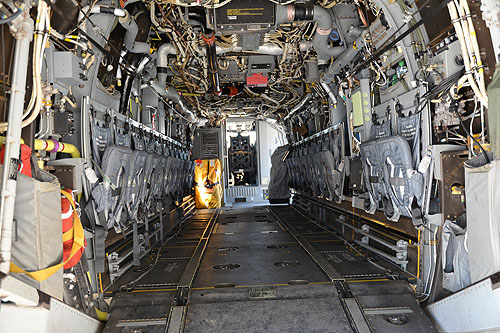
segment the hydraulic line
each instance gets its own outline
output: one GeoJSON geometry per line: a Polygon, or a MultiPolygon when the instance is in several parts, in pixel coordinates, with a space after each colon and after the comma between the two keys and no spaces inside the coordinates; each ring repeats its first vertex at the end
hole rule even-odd
{"type": "Polygon", "coordinates": [[[16,12],[15,12],[11,15],[7,17],[3,18],[0,19],[0,24],[6,24],[11,22],[17,18],[22,12],[23,10],[22,8],[18,8],[16,12]]]}
{"type": "MultiPolygon", "coordinates": [[[[3,168],[0,199],[0,272],[5,274],[9,273],[10,269],[11,252],[13,235],[13,220],[17,183],[16,179],[17,167],[17,162],[19,157],[22,122],[26,84],[27,71],[29,56],[29,45],[33,35],[33,22],[29,14],[29,8],[22,13],[22,19],[15,21],[17,32],[15,35],[16,41],[15,45],[13,74],[9,104],[7,135],[4,158],[5,163],[3,168]]],[[[41,1],[40,8],[46,3],[41,1]]]]}
{"type": "MultiPolygon", "coordinates": [[[[461,11],[460,16],[457,7],[452,0],[448,4],[449,13],[457,36],[459,40],[466,70],[465,76],[471,87],[474,92],[484,106],[488,107],[488,99],[484,83],[484,77],[482,65],[480,59],[479,48],[474,44],[477,44],[477,40],[473,28],[468,27],[469,23],[465,18],[467,10],[461,11]],[[479,73],[479,81],[474,78],[473,73],[476,74],[479,73]],[[475,43],[471,41],[475,39],[475,43]],[[464,20],[461,24],[462,18],[464,20]]],[[[458,90],[465,81],[465,80],[460,79],[458,86],[458,90]]]]}
{"type": "MultiPolygon", "coordinates": [[[[40,32],[50,28],[49,19],[49,11],[45,2],[41,1],[38,6],[37,11],[37,19],[36,28],[37,32],[34,37],[33,56],[33,84],[32,95],[27,110],[23,113],[22,118],[23,119],[21,126],[23,128],[31,124],[38,116],[41,108],[42,98],[41,75],[41,66],[43,54],[45,49],[44,44],[45,38],[42,38],[40,32]]],[[[9,123],[5,122],[0,124],[0,132],[5,132],[9,123]]]]}
{"type": "MultiPolygon", "coordinates": [[[[438,13],[439,13],[441,9],[445,7],[450,0],[444,0],[436,6],[426,15],[403,33],[393,40],[388,44],[380,48],[376,51],[367,59],[363,61],[358,63],[354,68],[353,73],[355,73],[361,69],[366,67],[373,61],[377,59],[384,53],[388,50],[392,48],[398,43],[417,29],[428,20],[438,13]]],[[[399,29],[387,40],[390,40],[398,33],[400,29],[399,29]]]]}

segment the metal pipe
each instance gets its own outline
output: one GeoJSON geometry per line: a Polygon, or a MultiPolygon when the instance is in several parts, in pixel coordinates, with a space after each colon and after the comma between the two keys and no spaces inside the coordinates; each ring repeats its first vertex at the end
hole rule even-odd
{"type": "Polygon", "coordinates": [[[328,83],[332,82],[335,76],[339,73],[342,68],[351,63],[353,59],[357,56],[362,47],[364,39],[368,33],[368,30],[365,30],[361,35],[355,42],[352,47],[345,50],[327,69],[321,79],[321,82],[328,83]]]}
{"type": "Polygon", "coordinates": [[[126,16],[126,12],[124,9],[120,8],[105,6],[100,5],[96,5],[91,7],[89,6],[85,6],[79,11],[78,18],[78,22],[81,22],[79,28],[85,31],[86,29],[86,18],[90,16],[90,14],[109,14],[113,15],[117,17],[122,17],[126,16]]]}
{"type": "MultiPolygon", "coordinates": [[[[58,140],[52,139],[45,140],[41,139],[35,139],[34,144],[34,150],[40,150],[52,152],[59,152],[71,154],[72,158],[81,158],[81,155],[78,149],[75,145],[57,141],[58,140]]],[[[0,136],[0,147],[5,142],[6,138],[5,136],[0,136]]],[[[24,140],[22,138],[19,143],[24,144],[24,140]]]]}
{"type": "Polygon", "coordinates": [[[157,67],[157,80],[155,80],[151,86],[158,94],[171,100],[175,103],[179,105],[182,114],[186,117],[189,122],[194,123],[198,123],[198,119],[196,115],[196,112],[189,109],[182,98],[174,87],[167,87],[167,83],[168,57],[169,54],[175,54],[175,48],[170,44],[162,44],[159,48],[157,52],[157,57],[156,61],[157,67]]]}
{"type": "Polygon", "coordinates": [[[322,87],[325,91],[327,93],[329,100],[330,98],[331,103],[335,105],[337,104],[337,100],[334,93],[333,92],[331,88],[328,83],[322,82],[320,82],[320,83],[322,87]]]}
{"type": "Polygon", "coordinates": [[[16,32],[14,36],[16,40],[14,59],[13,75],[11,87],[11,94],[9,104],[8,126],[5,146],[4,163],[0,196],[0,272],[6,274],[10,271],[10,267],[13,227],[13,220],[17,182],[17,172],[21,138],[22,118],[24,110],[24,102],[26,90],[26,83],[29,55],[29,49],[33,34],[33,22],[29,15],[29,8],[21,14],[22,20],[18,20],[12,21],[16,28],[16,32]]]}
{"type": "Polygon", "coordinates": [[[45,140],[37,139],[36,138],[34,146],[34,150],[40,150],[47,151],[52,153],[56,152],[60,152],[70,154],[72,158],[81,158],[81,155],[78,149],[75,145],[66,143],[60,142],[54,139],[45,140]]]}
{"type": "Polygon", "coordinates": [[[287,120],[293,115],[304,108],[306,104],[307,103],[311,100],[312,96],[309,92],[299,103],[292,108],[288,114],[284,118],[285,122],[287,120]]]}
{"type": "Polygon", "coordinates": [[[85,17],[85,16],[89,16],[91,14],[111,14],[118,17],[124,17],[127,15],[127,11],[125,9],[107,6],[99,5],[95,5],[90,8],[89,6],[84,6],[81,10],[79,14],[78,21],[82,21],[85,17]]]}
{"type": "Polygon", "coordinates": [[[190,123],[196,123],[198,122],[198,118],[197,118],[195,113],[188,108],[185,103],[178,91],[172,86],[170,86],[166,91],[164,96],[167,98],[171,100],[178,105],[182,111],[183,114],[187,119],[190,123]]]}

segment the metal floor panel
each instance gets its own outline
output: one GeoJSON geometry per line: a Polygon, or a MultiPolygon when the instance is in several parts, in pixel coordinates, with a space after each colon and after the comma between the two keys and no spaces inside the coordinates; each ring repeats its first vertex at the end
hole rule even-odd
{"type": "Polygon", "coordinates": [[[392,281],[387,280],[385,281],[353,281],[348,283],[353,296],[365,296],[388,295],[394,295],[407,294],[412,293],[412,289],[407,282],[402,280],[392,281]]]}
{"type": "Polygon", "coordinates": [[[111,314],[105,332],[347,332],[351,331],[366,332],[428,332],[434,330],[432,324],[422,311],[407,282],[388,280],[387,273],[368,262],[368,258],[406,278],[410,276],[357,245],[349,246],[342,239],[294,211],[291,207],[247,208],[224,208],[214,214],[214,209],[197,212],[161,249],[156,266],[135,284],[129,292],[116,292],[119,286],[131,282],[150,268],[156,257],[155,249],[141,261],[141,266],[135,267],[121,277],[109,292],[115,292],[110,308],[111,314]]]}
{"type": "Polygon", "coordinates": [[[147,292],[119,293],[115,295],[110,306],[111,309],[110,316],[103,331],[105,333],[143,332],[153,333],[165,331],[166,323],[166,317],[171,305],[170,301],[174,295],[174,291],[163,291],[159,292],[147,292]]]}
{"type": "Polygon", "coordinates": [[[419,304],[411,294],[401,294],[396,297],[393,295],[358,296],[357,298],[373,331],[380,332],[429,332],[434,331],[434,327],[431,321],[425,314],[419,304]]]}
{"type": "Polygon", "coordinates": [[[221,233],[247,233],[269,231],[276,231],[276,232],[280,231],[280,228],[275,222],[271,221],[269,222],[238,222],[228,223],[222,222],[217,224],[215,228],[214,234],[221,233]]]}
{"type": "Polygon", "coordinates": [[[197,304],[203,303],[226,302],[273,299],[280,300],[286,299],[309,298],[317,298],[338,297],[338,294],[334,286],[329,282],[321,282],[302,285],[264,285],[249,287],[217,288],[194,288],[190,296],[190,303],[197,304]]]}
{"type": "Polygon", "coordinates": [[[240,234],[237,233],[233,234],[226,234],[216,233],[212,235],[211,240],[209,246],[233,246],[253,244],[258,243],[270,245],[274,244],[285,243],[295,243],[294,239],[288,232],[284,232],[280,230],[281,231],[275,232],[264,232],[266,233],[259,232],[240,234]]]}
{"type": "Polygon", "coordinates": [[[378,278],[385,277],[387,274],[382,270],[376,267],[366,260],[366,256],[378,265],[390,270],[405,278],[411,278],[411,275],[403,271],[398,267],[382,259],[363,248],[351,242],[352,247],[346,244],[343,240],[318,226],[306,220],[299,214],[292,214],[284,210],[284,206],[277,210],[285,213],[282,214],[293,227],[340,273],[346,279],[355,279],[378,278]]]}
{"type": "Polygon", "coordinates": [[[314,263],[301,247],[296,244],[286,244],[287,248],[281,249],[268,248],[267,246],[273,247],[273,243],[256,243],[249,245],[239,246],[237,250],[221,251],[222,247],[217,246],[209,246],[203,260],[194,283],[194,287],[213,287],[221,284],[248,285],[275,284],[285,284],[293,280],[301,280],[313,282],[327,281],[326,276],[314,263]],[[229,265],[235,265],[240,266],[231,270],[229,265]]]}
{"type": "Polygon", "coordinates": [[[185,332],[215,332],[219,333],[226,332],[342,332],[350,332],[350,327],[342,309],[339,299],[334,297],[320,298],[315,298],[302,299],[264,300],[257,301],[253,300],[245,301],[190,304],[187,315],[185,327],[185,332]]]}

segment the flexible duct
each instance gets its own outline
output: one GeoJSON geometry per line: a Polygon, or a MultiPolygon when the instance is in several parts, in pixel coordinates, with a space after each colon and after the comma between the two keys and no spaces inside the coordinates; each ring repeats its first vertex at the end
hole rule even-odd
{"type": "Polygon", "coordinates": [[[313,40],[313,46],[317,53],[319,58],[323,60],[327,60],[331,57],[337,57],[346,49],[342,46],[332,47],[328,46],[328,39],[333,27],[332,22],[332,18],[328,10],[320,6],[315,5],[313,6],[302,4],[291,4],[286,6],[278,5],[276,7],[276,26],[284,22],[303,21],[313,21],[318,23],[313,40]]]}
{"type": "Polygon", "coordinates": [[[119,17],[119,22],[126,31],[124,38],[124,44],[126,49],[132,53],[138,53],[145,54],[149,53],[150,48],[148,42],[143,42],[136,40],[139,31],[139,27],[137,23],[131,17],[127,10],[124,17],[119,17]]]}

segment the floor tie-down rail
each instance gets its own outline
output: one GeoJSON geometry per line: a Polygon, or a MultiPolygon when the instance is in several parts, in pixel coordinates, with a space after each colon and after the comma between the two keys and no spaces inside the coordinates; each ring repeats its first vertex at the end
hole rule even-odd
{"type": "Polygon", "coordinates": [[[412,278],[380,258],[355,244],[347,245],[344,240],[324,229],[290,207],[223,208],[218,212],[207,210],[198,211],[169,242],[162,247],[156,265],[151,269],[157,255],[153,253],[142,261],[141,266],[125,274],[108,293],[113,298],[110,308],[110,317],[104,331],[109,332],[317,332],[387,332],[400,331],[411,332],[434,331],[433,326],[416,301],[408,282],[401,280],[391,280],[395,273],[404,278],[412,278]],[[135,283],[130,283],[149,270],[151,270],[135,283]],[[391,278],[383,268],[391,268],[391,278]],[[367,259],[378,264],[373,266],[367,259]]]}

